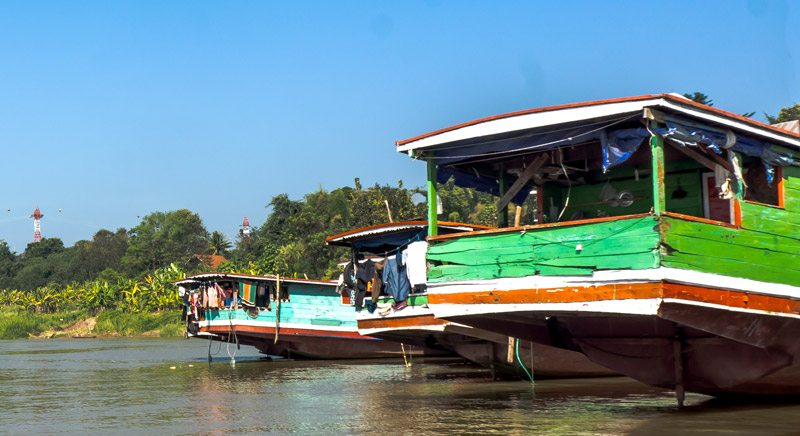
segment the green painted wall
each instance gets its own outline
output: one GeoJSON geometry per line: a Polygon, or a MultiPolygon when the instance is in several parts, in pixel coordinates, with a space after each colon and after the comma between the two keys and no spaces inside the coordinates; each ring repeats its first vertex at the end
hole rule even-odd
{"type": "MultiPolygon", "coordinates": [[[[545,213],[549,215],[550,198],[552,197],[553,203],[561,208],[569,194],[569,206],[560,221],[568,221],[578,211],[583,211],[584,220],[601,216],[617,216],[646,213],[653,207],[652,198],[652,180],[648,170],[642,170],[638,182],[635,178],[633,166],[611,169],[607,175],[597,172],[590,173],[588,178],[595,181],[590,185],[574,185],[570,191],[565,187],[551,183],[546,185],[544,199],[545,213]],[[606,180],[619,192],[626,190],[631,192],[635,198],[641,198],[628,207],[613,207],[609,204],[579,206],[583,204],[601,202],[600,195],[606,180]]],[[[667,161],[667,173],[665,177],[666,205],[668,211],[699,217],[703,217],[702,188],[702,172],[708,172],[697,163],[689,160],[667,161]],[[679,190],[684,195],[676,194],[679,190]]],[[[548,222],[555,222],[548,216],[548,222]]]]}
{"type": "MultiPolygon", "coordinates": [[[[667,217],[650,217],[556,228],[531,229],[524,232],[488,234],[432,242],[427,259],[432,266],[428,272],[428,282],[437,283],[463,280],[538,275],[587,275],[602,269],[642,269],[662,266],[800,286],[800,167],[784,167],[783,172],[785,209],[741,201],[742,225],[740,229],[667,217]],[[583,245],[583,250],[575,250],[578,243],[583,245]]],[[[633,167],[614,168],[608,175],[593,173],[586,178],[594,181],[591,185],[573,186],[569,194],[571,207],[564,214],[562,221],[567,221],[576,210],[584,210],[584,219],[595,218],[599,209],[610,216],[616,216],[650,212],[652,205],[651,177],[643,171],[638,181],[633,180],[633,167]],[[609,176],[614,189],[631,191],[635,197],[647,197],[627,208],[598,205],[579,207],[573,205],[602,201],[599,196],[605,181],[609,176]]],[[[690,158],[666,161],[665,191],[667,211],[703,218],[702,174],[710,171],[690,158]],[[682,190],[686,195],[673,195],[682,190]]],[[[564,205],[568,190],[550,182],[545,185],[544,210],[548,215],[551,197],[556,205],[564,205]]]]}
{"type": "Polygon", "coordinates": [[[474,279],[488,279],[502,277],[522,277],[536,274],[545,275],[589,275],[599,269],[642,269],[658,267],[658,254],[659,237],[655,217],[637,218],[560,228],[548,228],[518,232],[480,235],[435,242],[429,247],[427,261],[433,265],[428,272],[428,281],[432,283],[474,279]],[[576,250],[578,244],[582,244],[582,250],[576,250]]]}
{"type": "Polygon", "coordinates": [[[783,171],[785,195],[785,209],[741,201],[742,229],[731,229],[710,224],[686,222],[669,218],[664,218],[664,244],[662,264],[670,267],[709,272],[756,280],[795,285],[800,285],[800,202],[800,168],[786,166],[783,171]]]}

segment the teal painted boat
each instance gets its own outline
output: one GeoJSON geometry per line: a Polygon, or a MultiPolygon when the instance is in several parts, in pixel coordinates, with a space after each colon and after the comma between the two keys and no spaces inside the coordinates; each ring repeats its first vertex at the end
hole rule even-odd
{"type": "MultiPolygon", "coordinates": [[[[176,282],[184,300],[186,311],[187,333],[189,337],[253,346],[266,355],[293,358],[337,359],[358,358],[393,357],[403,353],[397,344],[359,334],[353,306],[337,292],[337,282],[302,279],[286,279],[275,276],[260,276],[212,272],[192,275],[176,282]]],[[[421,352],[417,348],[408,352],[421,352]]]]}
{"type": "Polygon", "coordinates": [[[549,107],[479,119],[396,143],[397,151],[427,163],[430,227],[426,260],[428,305],[436,317],[505,335],[583,353],[594,362],[654,386],[674,389],[681,403],[685,391],[722,395],[800,395],[800,289],[800,132],[771,126],[667,93],[549,107]],[[436,185],[452,178],[457,185],[495,193],[501,229],[437,235],[436,185]],[[508,226],[509,205],[523,202],[535,191],[536,225],[508,226]]]}

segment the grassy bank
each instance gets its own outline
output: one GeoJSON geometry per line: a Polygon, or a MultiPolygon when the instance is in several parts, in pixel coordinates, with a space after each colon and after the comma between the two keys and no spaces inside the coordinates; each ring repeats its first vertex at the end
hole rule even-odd
{"type": "Polygon", "coordinates": [[[0,339],[16,339],[40,336],[44,333],[49,337],[59,337],[79,335],[122,336],[145,336],[178,337],[183,335],[184,326],[180,319],[180,311],[166,311],[159,313],[127,313],[119,310],[105,311],[97,315],[96,320],[83,310],[64,311],[46,314],[42,313],[33,313],[18,306],[7,306],[0,309],[0,339]],[[80,322],[85,320],[93,322],[80,322]]]}
{"type": "Polygon", "coordinates": [[[97,317],[97,323],[94,329],[94,333],[102,335],[138,336],[150,333],[157,332],[159,337],[179,336],[183,335],[184,329],[184,325],[180,319],[180,312],[174,311],[170,311],[159,313],[127,313],[117,310],[100,313],[97,317]]]}

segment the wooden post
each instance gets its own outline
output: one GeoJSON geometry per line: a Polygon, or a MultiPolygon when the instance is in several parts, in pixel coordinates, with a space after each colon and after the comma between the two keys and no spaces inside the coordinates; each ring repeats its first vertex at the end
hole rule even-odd
{"type": "MultiPolygon", "coordinates": [[[[663,136],[657,133],[651,139],[652,162],[653,204],[653,211],[657,216],[666,211],[665,180],[664,150],[664,143],[663,136]]],[[[654,128],[660,127],[656,122],[650,125],[654,128]]]]}
{"type": "Polygon", "coordinates": [[[388,200],[384,200],[386,206],[389,222],[392,223],[393,221],[391,211],[389,205],[388,200]]]}
{"type": "Polygon", "coordinates": [[[427,178],[428,200],[428,236],[436,236],[438,232],[437,193],[437,180],[436,165],[432,156],[427,162],[427,178]]]}
{"type": "Polygon", "coordinates": [[[278,300],[278,303],[276,311],[276,318],[275,333],[274,344],[276,344],[278,340],[279,332],[280,314],[281,304],[280,279],[279,275],[276,273],[276,296],[278,300]]]}
{"type": "Polygon", "coordinates": [[[518,227],[520,224],[520,222],[522,207],[518,206],[516,206],[515,210],[514,227],[518,227]]]}
{"type": "Polygon", "coordinates": [[[679,407],[684,407],[685,393],[683,381],[683,370],[682,347],[681,338],[679,337],[673,341],[674,366],[675,376],[675,387],[676,397],[679,407]]]}
{"type": "MultiPolygon", "coordinates": [[[[498,176],[499,186],[499,195],[501,198],[504,197],[508,189],[508,184],[505,175],[505,170],[501,168],[499,172],[499,178],[498,176]]],[[[498,210],[498,227],[508,227],[508,219],[509,217],[507,203],[505,204],[507,205],[498,210]]]]}
{"type": "Polygon", "coordinates": [[[510,336],[509,335],[508,341],[507,358],[507,362],[513,364],[514,360],[514,352],[515,338],[510,336]]]}

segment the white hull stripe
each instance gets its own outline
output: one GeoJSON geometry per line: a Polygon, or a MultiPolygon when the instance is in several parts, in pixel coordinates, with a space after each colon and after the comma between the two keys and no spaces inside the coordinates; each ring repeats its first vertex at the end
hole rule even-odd
{"type": "MultiPolygon", "coordinates": [[[[680,284],[718,289],[750,292],[755,294],[800,299],[800,287],[688,270],[663,267],[654,269],[636,270],[597,271],[591,276],[541,276],[537,275],[517,278],[503,278],[488,280],[471,280],[443,283],[428,283],[429,294],[447,294],[452,293],[501,291],[519,289],[544,289],[600,286],[614,284],[659,282],[664,281],[680,284]]],[[[438,308],[433,311],[438,315],[438,308]]]]}

